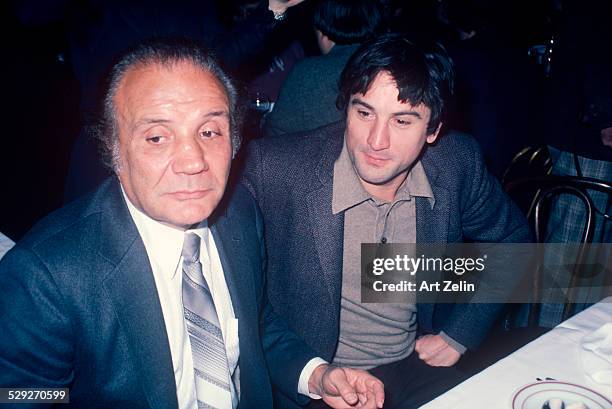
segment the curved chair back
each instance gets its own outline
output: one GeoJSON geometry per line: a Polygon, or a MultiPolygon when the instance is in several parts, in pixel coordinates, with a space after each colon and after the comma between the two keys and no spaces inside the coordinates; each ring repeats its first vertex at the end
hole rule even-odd
{"type": "MultiPolygon", "coordinates": [[[[595,179],[582,177],[549,175],[523,178],[506,183],[503,188],[512,196],[517,193],[524,194],[528,192],[534,193],[526,214],[527,218],[533,225],[536,241],[540,243],[544,242],[546,237],[546,228],[549,214],[548,209],[551,199],[562,194],[570,194],[578,198],[583,203],[585,211],[585,218],[582,222],[583,226],[580,244],[571,278],[564,308],[563,319],[567,319],[573,314],[576,288],[579,281],[584,273],[581,269],[587,256],[587,244],[593,242],[594,230],[594,216],[596,209],[588,191],[594,190],[606,193],[608,197],[612,197],[612,184],[595,179]]],[[[534,299],[534,304],[530,310],[530,326],[535,323],[539,314],[539,302],[541,291],[541,272],[536,272],[533,283],[534,299]]],[[[609,217],[603,209],[603,218],[609,217]]]]}
{"type": "Polygon", "coordinates": [[[539,146],[524,148],[515,155],[502,175],[502,186],[511,181],[531,177],[535,177],[549,175],[552,170],[552,161],[546,146],[539,146]]]}

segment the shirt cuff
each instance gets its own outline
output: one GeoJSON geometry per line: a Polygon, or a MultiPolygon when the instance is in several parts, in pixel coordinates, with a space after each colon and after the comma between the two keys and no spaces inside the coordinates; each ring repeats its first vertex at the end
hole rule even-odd
{"type": "Polygon", "coordinates": [[[466,352],[467,348],[461,344],[456,341],[452,338],[442,331],[439,334],[442,339],[446,342],[454,349],[462,355],[466,352]]]}
{"type": "Polygon", "coordinates": [[[313,371],[320,365],[329,363],[321,358],[317,357],[312,359],[307,363],[303,369],[299,378],[298,389],[298,393],[305,395],[313,399],[321,399],[321,396],[314,394],[309,392],[308,382],[311,376],[313,371]]]}

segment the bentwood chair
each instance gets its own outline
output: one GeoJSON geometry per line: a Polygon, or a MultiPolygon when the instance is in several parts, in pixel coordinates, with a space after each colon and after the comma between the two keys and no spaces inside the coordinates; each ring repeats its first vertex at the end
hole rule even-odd
{"type": "Polygon", "coordinates": [[[546,146],[532,146],[524,148],[515,155],[504,172],[501,180],[503,185],[515,180],[531,177],[549,175],[552,170],[552,161],[546,146]]]}
{"type": "MultiPolygon", "coordinates": [[[[522,177],[508,182],[503,186],[512,197],[528,198],[523,209],[532,225],[536,240],[541,243],[545,241],[550,205],[552,200],[562,194],[569,194],[577,197],[584,206],[586,217],[577,223],[582,223],[583,229],[574,265],[563,309],[563,320],[573,314],[576,284],[581,278],[590,273],[589,268],[583,269],[579,268],[587,257],[588,243],[592,243],[594,228],[594,215],[597,211],[589,194],[589,189],[606,193],[612,199],[612,185],[607,182],[582,177],[550,176],[545,174],[540,176],[522,177]]],[[[499,327],[494,328],[483,345],[474,353],[467,353],[465,358],[459,361],[458,368],[469,374],[474,374],[545,333],[550,329],[538,326],[542,285],[541,271],[537,271],[532,275],[528,275],[530,282],[526,282],[526,287],[532,291],[532,302],[529,309],[528,328],[515,327],[514,316],[515,310],[510,309],[502,320],[499,327]]],[[[527,165],[534,152],[525,153],[523,165],[527,165]]],[[[604,210],[604,218],[609,219],[604,210]]],[[[516,304],[511,306],[516,307],[521,305],[516,304]]],[[[515,168],[513,175],[517,174],[515,168]]]]}
{"type": "MultiPolygon", "coordinates": [[[[600,180],[584,177],[547,175],[543,176],[528,177],[508,182],[504,186],[505,190],[512,196],[531,192],[532,198],[526,210],[526,216],[532,224],[537,243],[544,243],[546,236],[546,228],[550,212],[550,206],[552,199],[564,194],[568,194],[577,197],[584,207],[584,219],[575,223],[581,223],[583,227],[576,258],[570,280],[563,311],[563,320],[568,318],[574,313],[576,290],[579,281],[583,278],[588,278],[590,273],[585,266],[588,255],[588,244],[593,242],[595,213],[599,212],[604,219],[610,219],[610,215],[606,214],[606,209],[600,210],[596,208],[589,193],[590,190],[602,192],[608,195],[609,201],[612,196],[612,184],[600,180]]],[[[537,271],[533,277],[533,304],[530,309],[529,318],[529,326],[533,327],[536,323],[538,318],[541,304],[537,302],[541,300],[542,284],[541,271],[537,271]]]]}

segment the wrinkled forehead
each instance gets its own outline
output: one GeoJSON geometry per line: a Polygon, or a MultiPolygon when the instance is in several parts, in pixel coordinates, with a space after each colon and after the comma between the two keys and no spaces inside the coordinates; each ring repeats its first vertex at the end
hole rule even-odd
{"type": "Polygon", "coordinates": [[[176,106],[176,107],[189,105],[193,108],[202,108],[225,111],[229,114],[230,107],[227,91],[219,79],[208,70],[189,62],[178,62],[170,65],[158,63],[142,64],[132,67],[126,72],[119,85],[115,94],[114,101],[117,113],[135,112],[150,107],[176,106]]]}
{"type": "Polygon", "coordinates": [[[119,88],[127,88],[144,83],[158,81],[161,85],[165,85],[165,81],[172,80],[174,84],[185,83],[189,83],[191,89],[204,86],[217,88],[219,93],[222,93],[227,100],[227,91],[222,81],[208,69],[188,59],[183,60],[169,61],[165,62],[157,61],[140,62],[135,64],[126,70],[119,83],[119,88]]]}

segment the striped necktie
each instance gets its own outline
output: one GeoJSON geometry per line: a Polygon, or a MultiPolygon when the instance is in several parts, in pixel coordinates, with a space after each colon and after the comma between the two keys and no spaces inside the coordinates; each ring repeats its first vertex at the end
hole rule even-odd
{"type": "Polygon", "coordinates": [[[200,259],[200,237],[192,232],[186,232],[182,251],[183,263],[183,300],[184,314],[191,345],[195,375],[195,382],[198,408],[208,408],[229,409],[233,407],[232,401],[229,369],[223,337],[220,327],[219,320],[210,289],[203,274],[200,259]]]}

